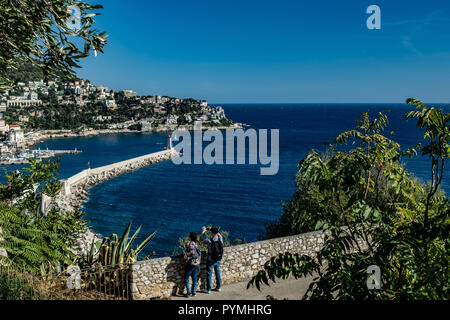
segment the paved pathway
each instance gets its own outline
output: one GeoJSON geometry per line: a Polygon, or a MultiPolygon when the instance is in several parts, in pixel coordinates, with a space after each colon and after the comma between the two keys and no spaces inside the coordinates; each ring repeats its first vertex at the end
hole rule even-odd
{"type": "Polygon", "coordinates": [[[223,286],[221,292],[217,292],[213,291],[209,294],[198,292],[196,296],[187,298],[180,296],[172,297],[171,300],[249,300],[266,300],[267,294],[279,300],[285,299],[294,300],[298,300],[302,298],[308,287],[312,277],[307,278],[295,279],[279,280],[275,283],[269,282],[270,286],[261,285],[261,291],[258,291],[255,286],[246,290],[247,282],[236,283],[223,286]]]}

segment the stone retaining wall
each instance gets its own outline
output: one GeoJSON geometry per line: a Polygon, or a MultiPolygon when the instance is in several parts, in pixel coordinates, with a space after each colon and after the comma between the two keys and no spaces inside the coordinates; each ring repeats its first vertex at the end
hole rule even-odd
{"type": "MultiPolygon", "coordinates": [[[[251,243],[224,248],[224,254],[221,263],[221,270],[222,284],[228,284],[250,280],[263,266],[266,261],[279,253],[288,251],[301,254],[313,255],[320,250],[324,240],[324,234],[321,232],[311,232],[303,234],[251,243]]],[[[164,257],[135,263],[131,266],[130,273],[130,280],[132,299],[141,300],[159,297],[166,298],[172,295],[182,293],[185,287],[183,279],[185,262],[182,257],[164,257]]],[[[202,253],[202,260],[198,288],[203,290],[206,286],[205,253],[202,253]]],[[[215,278],[213,275],[213,289],[215,282],[215,278]]]]}

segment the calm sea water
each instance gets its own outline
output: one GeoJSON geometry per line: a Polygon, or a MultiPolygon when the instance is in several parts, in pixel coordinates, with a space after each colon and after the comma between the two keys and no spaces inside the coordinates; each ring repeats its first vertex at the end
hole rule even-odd
{"type": "MultiPolygon", "coordinates": [[[[121,233],[130,220],[136,226],[142,225],[141,238],[157,229],[157,235],[146,252],[155,250],[158,256],[169,254],[174,250],[177,239],[185,236],[191,231],[199,231],[203,225],[216,225],[229,232],[231,240],[237,237],[253,242],[264,229],[264,223],[275,220],[281,215],[281,201],[290,199],[295,189],[295,175],[298,163],[311,149],[324,150],[324,141],[331,141],[342,131],[354,128],[355,120],[365,111],[375,114],[388,108],[392,111],[389,116],[391,124],[388,130],[395,130],[395,138],[404,148],[414,146],[420,136],[413,121],[405,122],[404,115],[412,107],[398,104],[234,104],[224,106],[227,116],[236,121],[245,123],[256,129],[280,129],[280,165],[278,175],[261,177],[259,165],[176,165],[169,161],[128,173],[91,188],[88,200],[84,206],[91,228],[96,232],[106,236],[112,233],[121,233]]],[[[166,145],[167,134],[141,134],[104,135],[92,137],[51,139],[41,143],[38,148],[67,149],[77,148],[83,150],[82,154],[62,156],[60,176],[66,178],[86,168],[89,160],[92,168],[163,149],[166,145]]],[[[418,157],[407,161],[407,168],[422,180],[429,180],[429,159],[418,157]]],[[[443,186],[445,190],[449,190],[448,170],[443,186]]]]}

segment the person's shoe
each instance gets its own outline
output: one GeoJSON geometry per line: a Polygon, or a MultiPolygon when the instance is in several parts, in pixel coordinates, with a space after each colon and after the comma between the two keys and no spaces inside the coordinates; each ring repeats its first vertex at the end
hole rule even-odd
{"type": "Polygon", "coordinates": [[[196,296],[196,293],[192,293],[191,296],[194,297],[196,296]]]}
{"type": "Polygon", "coordinates": [[[188,298],[190,295],[190,293],[186,293],[185,295],[184,293],[184,297],[188,298]]]}
{"type": "Polygon", "coordinates": [[[221,288],[216,288],[215,291],[220,292],[221,292],[221,288]]]}
{"type": "Polygon", "coordinates": [[[211,292],[211,290],[205,290],[204,293],[206,294],[210,294],[211,292]]]}

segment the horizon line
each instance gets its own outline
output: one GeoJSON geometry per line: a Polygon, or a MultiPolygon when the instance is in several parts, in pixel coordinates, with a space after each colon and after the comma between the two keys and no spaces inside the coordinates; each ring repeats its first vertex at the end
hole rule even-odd
{"type": "MultiPolygon", "coordinates": [[[[209,104],[213,105],[217,105],[224,104],[222,105],[231,104],[263,104],[267,105],[274,104],[403,104],[407,105],[407,103],[405,102],[208,102],[209,104]]],[[[450,104],[450,102],[423,102],[426,104],[450,104]]]]}

